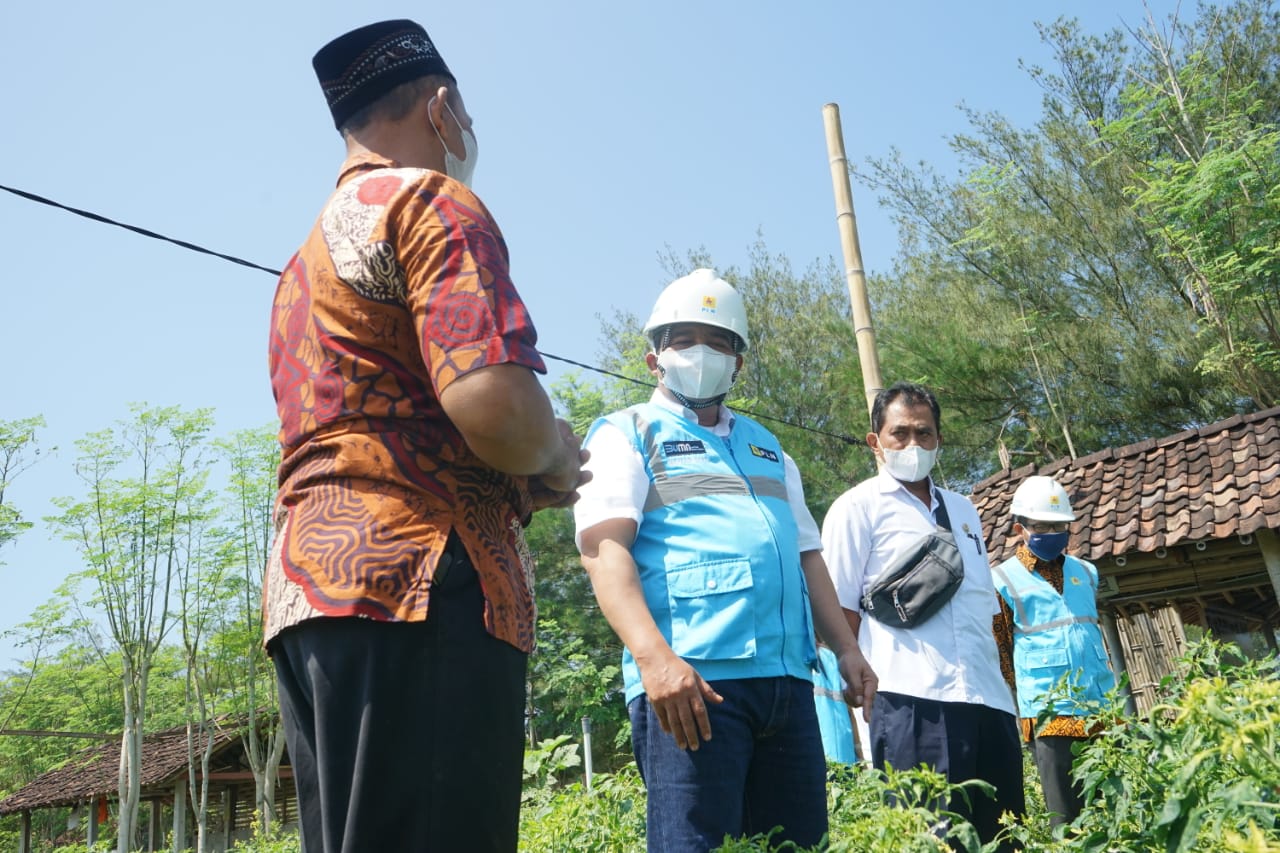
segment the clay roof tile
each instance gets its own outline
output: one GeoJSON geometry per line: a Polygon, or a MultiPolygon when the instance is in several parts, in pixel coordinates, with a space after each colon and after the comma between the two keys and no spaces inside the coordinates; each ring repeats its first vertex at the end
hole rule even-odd
{"type": "MultiPolygon", "coordinates": [[[[1067,489],[1081,522],[1073,526],[1073,538],[1094,555],[1119,555],[1134,550],[1147,552],[1185,542],[1244,535],[1263,527],[1280,528],[1280,406],[1121,447],[1104,449],[1075,460],[1060,459],[1037,469],[1034,464],[1000,472],[980,482],[974,489],[974,501],[990,532],[995,524],[1007,524],[1009,499],[1019,482],[1037,471],[1055,477],[1067,489]]],[[[1013,546],[1006,541],[993,546],[993,557],[999,548],[1013,546]]]]}

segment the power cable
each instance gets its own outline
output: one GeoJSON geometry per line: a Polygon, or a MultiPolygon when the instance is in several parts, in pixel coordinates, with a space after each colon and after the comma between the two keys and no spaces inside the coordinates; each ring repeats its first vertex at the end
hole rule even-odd
{"type": "Polygon", "coordinates": [[[92,220],[128,230],[150,238],[165,241],[193,251],[214,256],[224,260],[279,276],[281,272],[231,255],[223,254],[189,242],[169,237],[147,229],[114,220],[104,216],[85,210],[69,206],[35,194],[0,184],[0,189],[26,199],[67,211],[92,220]]]}
{"type": "MultiPolygon", "coordinates": [[[[90,211],[68,205],[37,194],[0,184],[0,189],[30,201],[56,208],[101,223],[121,228],[149,238],[167,242],[191,251],[204,254],[279,277],[283,271],[265,266],[231,255],[215,251],[197,244],[167,236],[151,230],[119,221],[90,211]]],[[[836,439],[846,444],[857,446],[864,445],[863,441],[840,434],[832,433],[798,424],[771,415],[737,407],[728,407],[758,419],[767,420],[804,431],[836,439]]],[[[543,357],[578,367],[613,378],[630,382],[649,388],[657,387],[650,383],[601,368],[539,350],[543,357]]]]}

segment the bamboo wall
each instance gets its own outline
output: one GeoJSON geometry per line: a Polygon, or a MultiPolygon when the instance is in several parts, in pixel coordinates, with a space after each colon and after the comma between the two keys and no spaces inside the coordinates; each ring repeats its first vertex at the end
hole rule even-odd
{"type": "Polygon", "coordinates": [[[1125,605],[1117,608],[1117,627],[1124,650],[1125,661],[1130,679],[1130,688],[1139,714],[1145,715],[1156,702],[1159,683],[1168,674],[1174,671],[1175,662],[1184,653],[1186,646],[1184,624],[1178,608],[1167,602],[1162,604],[1148,603],[1125,605]]]}

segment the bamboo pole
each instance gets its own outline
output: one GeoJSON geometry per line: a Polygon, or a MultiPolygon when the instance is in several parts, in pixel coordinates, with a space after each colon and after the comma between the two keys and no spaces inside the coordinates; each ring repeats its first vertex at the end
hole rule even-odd
{"type": "Polygon", "coordinates": [[[876,396],[883,386],[861,252],[854,211],[838,105],[830,102],[822,108],[835,198],[837,223],[839,230],[854,324],[854,328],[869,416],[876,396]]]}

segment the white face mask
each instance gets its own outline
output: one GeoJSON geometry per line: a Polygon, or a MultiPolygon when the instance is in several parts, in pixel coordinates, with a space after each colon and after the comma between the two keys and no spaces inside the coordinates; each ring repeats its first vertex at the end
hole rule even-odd
{"type": "Polygon", "coordinates": [[[700,401],[722,396],[727,393],[734,381],[737,365],[737,356],[722,353],[706,345],[696,345],[681,349],[666,348],[656,358],[661,371],[661,381],[671,391],[693,401],[700,401]]]}
{"type": "Polygon", "coordinates": [[[938,448],[927,450],[920,446],[913,444],[902,450],[882,448],[885,470],[899,482],[912,483],[923,480],[929,476],[938,454],[938,448]]]}
{"type": "Polygon", "coordinates": [[[445,171],[448,176],[470,187],[478,155],[478,144],[474,135],[471,131],[463,128],[447,102],[446,108],[457,124],[463,138],[465,158],[461,159],[452,153],[433,123],[432,127],[441,143],[445,153],[445,171]]]}

